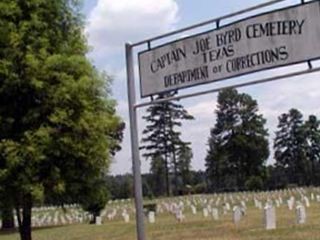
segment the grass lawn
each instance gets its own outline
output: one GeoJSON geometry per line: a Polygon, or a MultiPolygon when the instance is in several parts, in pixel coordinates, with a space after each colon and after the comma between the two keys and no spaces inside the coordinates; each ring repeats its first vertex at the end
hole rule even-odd
{"type": "MultiPolygon", "coordinates": [[[[173,216],[168,214],[162,214],[156,217],[156,223],[152,224],[146,223],[147,235],[147,240],[246,240],[277,240],[281,239],[286,240],[311,240],[320,239],[320,203],[312,202],[310,208],[307,208],[307,223],[303,225],[297,225],[295,222],[295,211],[290,211],[285,204],[276,209],[277,221],[277,229],[268,231],[263,228],[262,218],[263,212],[253,206],[249,206],[246,214],[237,227],[232,223],[232,215],[230,211],[227,215],[222,215],[218,221],[214,221],[211,217],[204,218],[200,210],[195,216],[188,212],[186,214],[186,220],[181,223],[177,222],[173,216]]],[[[100,226],[85,224],[72,225],[57,227],[33,229],[33,240],[132,240],[136,239],[134,222],[125,223],[121,220],[109,221],[105,220],[104,224],[100,226]]],[[[19,240],[18,233],[0,233],[0,240],[19,240]]]]}

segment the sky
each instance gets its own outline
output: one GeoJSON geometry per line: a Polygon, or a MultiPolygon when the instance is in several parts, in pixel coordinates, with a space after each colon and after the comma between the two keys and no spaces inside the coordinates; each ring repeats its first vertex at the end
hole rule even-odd
{"type": "MultiPolygon", "coordinates": [[[[160,0],[84,0],[83,11],[86,18],[85,34],[92,49],[88,56],[99,70],[107,72],[113,79],[113,96],[117,101],[117,111],[126,124],[122,149],[115,157],[111,165],[110,174],[122,174],[131,172],[132,168],[129,129],[126,78],[124,47],[126,42],[136,42],[151,37],[218,17],[265,2],[265,0],[160,0]]],[[[309,74],[298,77],[238,89],[238,91],[249,94],[258,101],[260,113],[268,120],[266,126],[269,130],[269,140],[271,149],[277,125],[279,115],[286,112],[291,108],[297,108],[303,113],[305,120],[311,113],[320,117],[320,82],[320,74],[309,74]]],[[[207,145],[210,129],[214,126],[216,118],[215,114],[217,94],[211,94],[179,101],[195,118],[195,121],[184,122],[181,129],[183,141],[190,141],[193,150],[192,169],[196,170],[205,169],[204,161],[208,147],[207,145]]],[[[182,94],[195,92],[248,81],[264,78],[298,70],[307,69],[306,63],[294,66],[265,71],[236,78],[231,80],[194,87],[181,91],[182,94]]],[[[259,10],[230,19],[222,21],[221,25],[226,24],[245,17],[299,3],[302,1],[287,0],[259,10]]],[[[211,25],[180,34],[165,40],[168,41],[201,32],[216,27],[211,25]]],[[[138,120],[140,136],[145,124],[142,119],[145,109],[140,109],[138,113],[138,120]]],[[[142,172],[148,172],[150,163],[141,157],[142,167],[142,172]]],[[[145,50],[145,46],[136,49],[135,57],[139,51],[145,50]]],[[[271,164],[274,162],[272,153],[267,163],[271,164]]],[[[320,66],[319,61],[314,61],[313,66],[320,66]]],[[[137,59],[135,59],[135,67],[136,73],[138,68],[137,59]]],[[[140,96],[138,83],[136,94],[140,96]]],[[[135,80],[139,82],[138,73],[135,80]]],[[[140,103],[144,99],[138,99],[140,103]]]]}

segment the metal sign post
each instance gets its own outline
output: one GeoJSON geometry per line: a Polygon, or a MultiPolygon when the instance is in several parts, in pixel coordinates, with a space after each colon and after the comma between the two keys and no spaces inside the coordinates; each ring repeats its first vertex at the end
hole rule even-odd
{"type": "Polygon", "coordinates": [[[139,145],[137,119],[137,110],[135,106],[136,100],[136,96],[134,82],[135,84],[134,77],[134,71],[132,46],[127,43],[126,46],[126,57],[127,79],[129,112],[130,122],[131,145],[133,166],[134,184],[135,199],[136,215],[136,220],[137,236],[138,240],[145,240],[144,222],[143,207],[142,182],[141,179],[141,172],[139,154],[139,145]]]}
{"type": "MultiPolygon", "coordinates": [[[[139,154],[139,142],[137,120],[137,109],[143,107],[157,103],[178,99],[188,98],[206,94],[216,92],[228,87],[238,88],[267,82],[289,78],[309,73],[320,72],[320,68],[312,68],[311,61],[320,58],[319,45],[320,28],[317,23],[320,18],[320,0],[311,1],[303,7],[297,5],[287,9],[267,15],[254,16],[245,21],[238,21],[238,25],[229,25],[220,31],[220,21],[275,4],[286,0],[273,0],[243,10],[188,27],[151,38],[132,44],[127,43],[125,47],[126,53],[127,84],[130,121],[131,147],[133,166],[137,236],[137,240],[146,240],[144,223],[142,184],[139,154]],[[133,48],[142,45],[146,44],[149,50],[144,53],[145,59],[140,53],[140,62],[144,63],[140,71],[140,78],[144,77],[144,83],[148,91],[142,92],[141,97],[151,96],[164,90],[169,91],[184,87],[181,83],[186,82],[184,78],[189,69],[200,62],[196,59],[188,63],[186,45],[201,46],[203,54],[207,54],[211,47],[210,39],[217,39],[217,32],[219,39],[223,37],[223,42],[234,43],[231,48],[241,41],[240,34],[247,33],[247,38],[260,37],[259,32],[266,37],[264,42],[257,41],[251,46],[246,46],[245,39],[238,48],[230,49],[231,53],[239,52],[240,54],[233,63],[239,66],[239,73],[244,74],[261,70],[304,62],[308,63],[308,69],[244,83],[240,83],[209,90],[157,100],[145,101],[137,103],[135,86],[133,48]],[[208,32],[200,39],[195,36],[162,45],[151,49],[151,42],[216,22],[217,30],[208,32]],[[272,51],[254,53],[255,49],[265,46],[273,48],[272,42],[279,45],[279,56],[272,51]],[[276,35],[292,35],[296,34],[295,38],[290,36],[281,42],[270,38],[276,35]],[[166,78],[168,85],[180,85],[164,89],[160,84],[158,89],[154,86],[166,78]],[[282,55],[283,64],[268,63],[268,58],[281,59],[282,55]],[[264,24],[268,16],[273,16],[272,21],[264,24]],[[163,68],[166,75],[156,73],[163,68]],[[286,20],[287,16],[291,16],[291,21],[286,20]],[[180,69],[181,74],[173,72],[180,69]],[[290,54],[293,58],[286,61],[290,54]],[[318,52],[312,50],[316,46],[318,52]],[[246,26],[244,31],[240,26],[246,26]],[[179,62],[185,62],[179,66],[179,62]],[[286,47],[286,43],[291,43],[286,47]],[[175,51],[170,50],[175,47],[175,51]],[[308,35],[304,36],[305,31],[308,35]]],[[[218,72],[213,72],[210,66],[211,72],[203,75],[208,76],[206,82],[238,76],[237,74],[220,71],[221,76],[217,78],[218,72]]],[[[189,52],[198,55],[196,50],[190,48],[189,52]]],[[[197,72],[190,74],[194,77],[197,72]]],[[[185,84],[190,86],[195,84],[185,84]]]]}

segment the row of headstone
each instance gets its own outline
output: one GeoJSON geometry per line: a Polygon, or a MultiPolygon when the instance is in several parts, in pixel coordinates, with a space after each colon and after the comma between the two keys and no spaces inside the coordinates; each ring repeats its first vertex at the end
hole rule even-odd
{"type": "MultiPolygon", "coordinates": [[[[147,218],[149,223],[154,223],[156,214],[170,213],[180,222],[185,220],[187,216],[186,212],[190,211],[195,216],[199,211],[205,219],[210,217],[215,221],[219,220],[219,211],[225,215],[231,212],[234,224],[238,224],[246,213],[247,207],[249,201],[254,202],[255,207],[264,211],[264,220],[266,229],[274,229],[276,225],[275,207],[278,208],[285,202],[290,210],[296,209],[296,223],[301,224],[306,221],[306,214],[305,207],[310,207],[310,201],[307,196],[307,192],[303,189],[289,189],[285,190],[259,193],[220,194],[215,194],[211,196],[205,195],[200,195],[188,197],[182,197],[161,201],[157,205],[156,212],[149,212],[147,218]],[[267,203],[265,208],[261,207],[267,203]]],[[[38,213],[33,217],[32,222],[34,226],[62,225],[83,222],[93,216],[79,212],[76,205],[67,206],[69,214],[63,214],[58,211],[52,211],[55,209],[51,206],[49,207],[35,208],[34,211],[38,213]]],[[[130,215],[135,212],[134,207],[125,201],[112,202],[112,206],[108,205],[97,220],[98,225],[102,224],[102,219],[107,218],[108,220],[121,219],[125,222],[130,222],[130,215]]],[[[320,202],[320,191],[314,191],[309,195],[312,202],[316,201],[320,202]]]]}
{"type": "MultiPolygon", "coordinates": [[[[283,203],[282,197],[277,193],[278,196],[271,196],[273,197],[268,196],[268,207],[265,208],[266,212],[265,214],[266,218],[271,219],[271,215],[275,217],[275,209],[273,203],[278,209],[283,203]],[[267,209],[270,209],[270,214],[268,213],[267,209]]],[[[238,207],[233,209],[233,214],[234,213],[233,217],[235,223],[239,222],[241,218],[244,214],[246,210],[246,201],[248,201],[248,198],[240,198],[238,195],[234,198],[230,197],[229,200],[231,199],[231,202],[235,202],[235,199],[240,200],[240,204],[241,208],[238,207]]],[[[287,202],[288,208],[293,211],[295,204],[297,207],[297,211],[301,212],[302,210],[301,217],[297,216],[297,223],[301,223],[305,222],[304,218],[305,214],[305,207],[303,206],[297,205],[298,201],[296,201],[294,196],[287,195],[285,196],[290,196],[287,202]]],[[[202,209],[203,217],[207,218],[210,212],[213,216],[217,216],[216,211],[213,212],[210,205],[202,209]]],[[[310,202],[308,197],[304,195],[304,193],[302,190],[301,192],[297,191],[299,193],[302,200],[306,207],[310,207],[310,202]]],[[[187,200],[186,202],[188,206],[190,206],[191,211],[193,215],[197,214],[197,209],[195,205],[193,205],[194,201],[187,200]]],[[[277,221],[269,220],[265,220],[266,228],[269,229],[275,228],[275,222],[277,221]]],[[[226,201],[223,205],[223,213],[226,214],[230,208],[230,204],[226,201]]],[[[261,200],[254,198],[255,206],[261,209],[263,204],[261,200]]],[[[209,204],[215,201],[212,199],[205,199],[199,202],[203,204],[205,203],[209,204]]],[[[180,211],[177,215],[177,219],[180,220],[183,218],[179,217],[183,213],[180,211]]],[[[218,197],[214,203],[218,204],[220,200],[218,197]]],[[[315,199],[315,198],[311,193],[311,199],[315,199]]],[[[225,197],[223,198],[226,200],[229,198],[225,197]]],[[[184,206],[182,205],[180,200],[180,206],[184,206]]],[[[219,217],[214,217],[212,218],[216,219],[219,217]]]]}
{"type": "MultiPolygon", "coordinates": [[[[34,214],[32,217],[32,226],[35,227],[50,226],[59,225],[63,225],[77,223],[82,223],[89,220],[92,216],[91,215],[87,213],[83,213],[75,211],[72,211],[68,213],[64,214],[63,215],[60,211],[56,211],[52,213],[46,212],[42,214],[39,211],[38,214],[34,214]]],[[[16,225],[18,225],[18,221],[16,216],[15,215],[14,220],[16,225]]]]}
{"type": "MultiPolygon", "coordinates": [[[[274,206],[267,203],[264,209],[264,221],[265,229],[269,230],[276,229],[276,211],[274,206]]],[[[298,203],[296,207],[296,223],[299,224],[305,224],[307,218],[305,206],[300,203],[298,203]]]]}

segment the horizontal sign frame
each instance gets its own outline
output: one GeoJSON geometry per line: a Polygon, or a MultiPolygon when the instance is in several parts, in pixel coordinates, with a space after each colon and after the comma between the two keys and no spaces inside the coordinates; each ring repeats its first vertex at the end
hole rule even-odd
{"type": "MultiPolygon", "coordinates": [[[[208,36],[211,34],[215,36],[229,28],[240,29],[240,27],[247,26],[246,22],[253,19],[258,19],[255,21],[259,22],[259,19],[264,17],[266,18],[272,14],[280,14],[287,11],[299,11],[303,12],[309,6],[317,5],[316,12],[313,8],[309,7],[320,20],[320,1],[316,0],[302,4],[299,4],[263,13],[239,20],[215,29],[213,29],[190,36],[172,41],[138,53],[138,57],[139,61],[140,85],[140,93],[142,98],[158,94],[199,85],[218,81],[225,80],[237,77],[244,75],[266,70],[271,69],[292,65],[309,61],[315,60],[320,58],[320,43],[319,46],[319,53],[315,56],[309,58],[305,58],[301,60],[285,62],[274,65],[269,65],[256,69],[246,69],[245,71],[211,79],[208,75],[209,70],[205,68],[201,69],[196,67],[197,71],[191,72],[176,71],[179,73],[183,72],[182,76],[189,74],[197,75],[197,77],[202,76],[207,78],[207,80],[194,83],[186,85],[182,85],[175,87],[164,88],[160,88],[156,90],[146,91],[144,86],[146,82],[155,81],[154,79],[144,76],[146,75],[143,71],[144,67],[141,59],[147,54],[153,54],[157,51],[162,48],[169,48],[172,46],[182,44],[188,41],[192,41],[198,37],[204,36],[208,36]]],[[[182,47],[177,47],[175,52],[171,52],[172,56],[179,60],[180,59],[185,58],[186,52],[182,47]]],[[[299,22],[298,20],[295,22],[295,26],[291,26],[291,28],[295,28],[294,31],[301,31],[300,34],[301,36],[302,28],[306,25],[305,20],[299,22]]],[[[286,49],[281,48],[277,49],[277,50],[284,59],[288,53],[285,52],[286,49]]],[[[294,24],[293,20],[290,21],[282,20],[284,29],[291,24],[294,24]]],[[[169,84],[173,81],[172,79],[175,73],[172,72],[166,75],[168,76],[172,76],[167,78],[169,84]]],[[[156,77],[156,81],[163,81],[163,75],[166,73],[163,73],[159,76],[162,76],[162,80],[160,77],[156,77]]],[[[210,45],[202,39],[203,47],[210,45]]],[[[248,51],[247,55],[254,54],[253,50],[249,48],[252,52],[248,51]]],[[[153,65],[155,71],[157,68],[161,68],[161,66],[153,65]]],[[[312,23],[308,23],[307,28],[315,24],[311,22],[312,23]]],[[[320,26],[317,30],[319,31],[318,35],[320,38],[320,26]]],[[[228,49],[232,52],[238,49],[228,49]]],[[[235,41],[237,37],[235,32],[234,37],[235,41]]],[[[200,53],[206,54],[206,50],[200,53]]],[[[308,31],[307,36],[311,35],[308,31]]],[[[207,66],[211,69],[212,65],[207,66]]],[[[240,45],[244,44],[243,40],[240,45]]],[[[149,60],[150,68],[152,67],[149,60]]],[[[227,46],[225,51],[228,51],[227,46]]],[[[188,67],[184,70],[187,71],[188,67]]],[[[199,39],[198,43],[201,41],[199,39]]],[[[225,59],[228,60],[228,57],[225,59]]]]}

